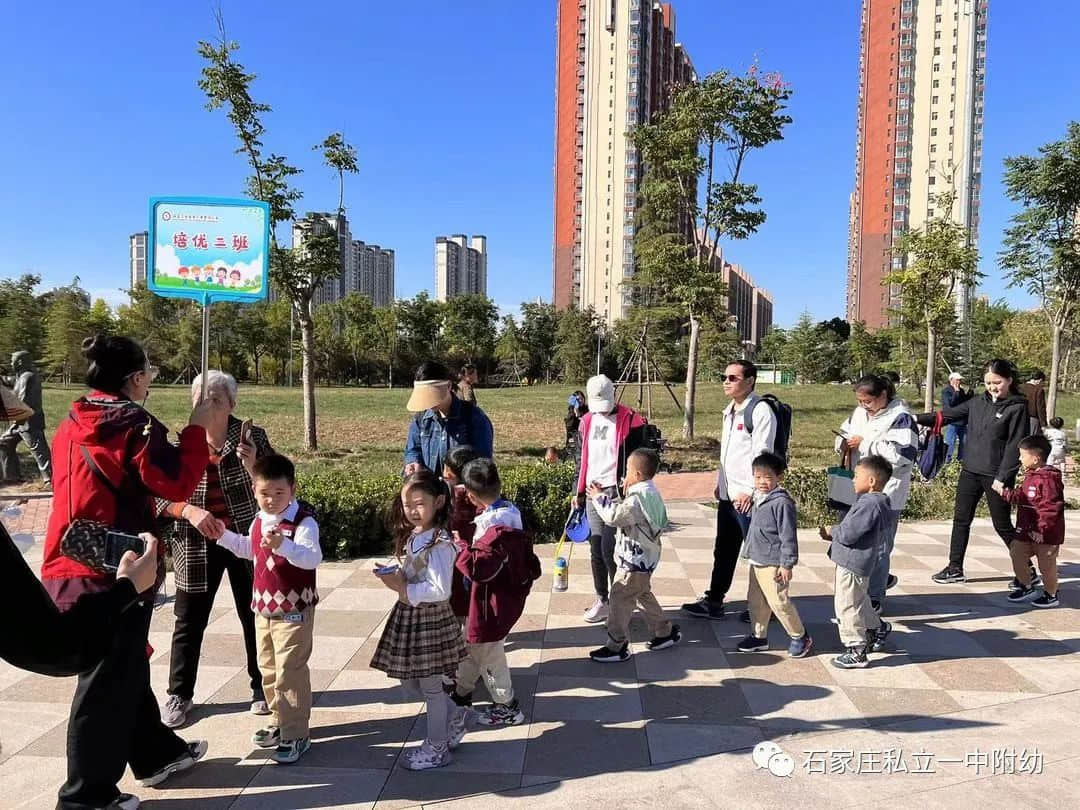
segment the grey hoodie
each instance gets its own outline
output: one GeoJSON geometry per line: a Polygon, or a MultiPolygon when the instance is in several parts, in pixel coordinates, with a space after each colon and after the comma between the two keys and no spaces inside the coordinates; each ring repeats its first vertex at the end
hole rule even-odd
{"type": "Polygon", "coordinates": [[[829,555],[836,565],[847,569],[860,576],[868,576],[872,573],[881,549],[884,545],[889,525],[890,498],[882,492],[868,492],[859,496],[840,524],[833,528],[829,555]]]}
{"type": "Polygon", "coordinates": [[[762,498],[754,507],[746,538],[746,556],[755,563],[761,565],[775,565],[786,568],[793,568],[798,561],[797,519],[795,503],[789,493],[782,487],[777,487],[762,498]]]}

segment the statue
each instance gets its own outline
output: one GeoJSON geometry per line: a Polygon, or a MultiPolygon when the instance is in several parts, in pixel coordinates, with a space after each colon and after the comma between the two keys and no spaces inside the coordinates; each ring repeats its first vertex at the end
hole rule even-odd
{"type": "Polygon", "coordinates": [[[17,456],[17,448],[20,441],[25,442],[36,462],[46,486],[50,485],[52,472],[50,450],[46,439],[41,380],[27,351],[15,351],[11,357],[13,375],[9,381],[16,396],[35,412],[26,420],[12,424],[0,437],[0,475],[5,483],[16,483],[21,481],[17,456]]]}

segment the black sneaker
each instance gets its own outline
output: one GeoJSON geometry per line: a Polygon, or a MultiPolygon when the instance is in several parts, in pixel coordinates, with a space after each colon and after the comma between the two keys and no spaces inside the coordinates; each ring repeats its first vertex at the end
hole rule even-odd
{"type": "Polygon", "coordinates": [[[604,663],[609,663],[620,662],[628,660],[630,656],[629,647],[628,643],[624,643],[619,650],[613,651],[606,646],[595,649],[588,654],[593,661],[604,663]]]}
{"type": "Polygon", "coordinates": [[[768,650],[769,646],[769,641],[765,638],[759,638],[752,636],[748,636],[738,644],[736,650],[743,653],[759,652],[768,650]]]}
{"type": "Polygon", "coordinates": [[[879,628],[876,630],[869,631],[868,647],[870,651],[879,652],[884,649],[886,639],[892,629],[892,624],[885,621],[881,621],[879,628]]]}
{"type": "Polygon", "coordinates": [[[951,566],[947,566],[931,577],[932,581],[939,584],[944,584],[964,582],[966,578],[962,570],[951,566]]]}
{"type": "Polygon", "coordinates": [[[662,650],[673,646],[681,640],[681,634],[679,625],[673,623],[671,632],[666,636],[655,637],[646,643],[645,647],[651,651],[662,650]]]}
{"type": "Polygon", "coordinates": [[[889,574],[887,579],[886,586],[886,590],[894,588],[898,583],[898,577],[892,574],[889,574]]]}
{"type": "Polygon", "coordinates": [[[204,739],[199,741],[189,742],[184,753],[176,759],[166,764],[154,773],[147,777],[138,780],[142,787],[153,787],[165,781],[169,776],[193,767],[207,752],[208,744],[204,739]]]}
{"type": "Polygon", "coordinates": [[[1057,594],[1052,595],[1044,590],[1042,595],[1032,601],[1032,605],[1039,608],[1049,608],[1058,606],[1059,602],[1057,594]]]}
{"type": "Polygon", "coordinates": [[[695,602],[686,603],[681,606],[681,610],[685,613],[693,617],[710,619],[716,620],[724,618],[724,607],[722,602],[714,602],[707,597],[703,597],[695,602]]]}
{"type": "Polygon", "coordinates": [[[1022,586],[1011,591],[1006,599],[1012,603],[1022,603],[1030,601],[1035,598],[1037,593],[1035,588],[1031,587],[1026,588],[1022,586]]]}
{"type": "Polygon", "coordinates": [[[454,703],[459,707],[470,708],[473,702],[473,693],[471,692],[465,695],[457,695],[456,688],[449,693],[449,694],[454,703]]]}
{"type": "Polygon", "coordinates": [[[846,669],[859,668],[865,668],[869,663],[866,653],[865,647],[851,647],[843,654],[832,659],[832,664],[837,667],[846,669]]]}

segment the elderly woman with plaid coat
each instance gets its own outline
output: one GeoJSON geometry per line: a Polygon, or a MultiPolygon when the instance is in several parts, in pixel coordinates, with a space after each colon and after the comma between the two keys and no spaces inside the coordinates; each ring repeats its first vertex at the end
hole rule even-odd
{"type": "MultiPolygon", "coordinates": [[[[236,405],[237,383],[231,375],[215,370],[207,372],[207,396],[215,395],[229,406],[217,423],[208,427],[206,435],[210,457],[204,475],[187,502],[157,501],[160,517],[174,521],[170,539],[176,584],[168,698],[161,714],[164,724],[174,729],[184,724],[191,709],[202,643],[222,576],[227,572],[243,635],[252,696],[251,712],[255,714],[269,714],[263,693],[255,642],[254,614],[251,609],[253,579],[252,564],[217,546],[216,541],[226,529],[245,534],[257,512],[250,471],[256,459],[274,453],[263,428],[251,426],[246,436],[241,436],[244,423],[231,414],[236,405]]],[[[198,376],[192,384],[192,401],[199,399],[201,380],[198,376]]]]}

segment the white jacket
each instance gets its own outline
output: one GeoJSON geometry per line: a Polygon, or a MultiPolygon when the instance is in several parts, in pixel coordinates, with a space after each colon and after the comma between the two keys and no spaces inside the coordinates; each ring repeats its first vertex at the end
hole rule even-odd
{"type": "MultiPolygon", "coordinates": [[[[911,478],[918,447],[918,435],[914,419],[905,402],[899,398],[894,398],[881,411],[871,416],[862,406],[857,406],[850,417],[841,425],[840,431],[850,437],[858,436],[863,439],[858,448],[851,451],[851,468],[865,455],[880,455],[893,466],[893,474],[884,489],[893,511],[902,511],[909,497],[911,478]]],[[[834,444],[838,453],[843,453],[843,440],[838,436],[834,444]]]]}
{"type": "Polygon", "coordinates": [[[729,501],[740,495],[754,495],[754,485],[752,461],[763,452],[773,452],[776,434],[776,421],[771,407],[752,392],[739,406],[732,400],[724,410],[719,469],[717,480],[717,494],[720,501],[729,501]],[[745,430],[746,409],[752,401],[757,401],[752,414],[753,434],[745,430]]]}

